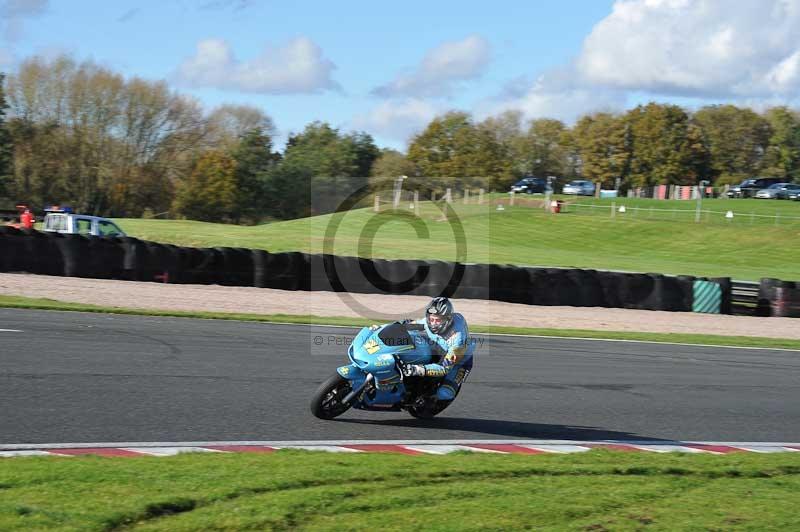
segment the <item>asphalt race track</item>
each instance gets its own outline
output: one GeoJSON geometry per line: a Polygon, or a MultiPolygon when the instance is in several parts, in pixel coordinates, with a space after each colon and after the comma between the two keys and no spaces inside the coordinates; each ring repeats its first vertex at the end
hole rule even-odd
{"type": "Polygon", "coordinates": [[[206,320],[0,309],[0,444],[33,443],[323,440],[346,439],[458,439],[683,440],[800,442],[800,351],[714,348],[641,343],[495,336],[481,338],[474,369],[459,399],[437,419],[422,422],[402,413],[347,412],[339,421],[319,421],[308,412],[308,402],[317,385],[346,361],[344,341],[355,329],[206,320]]]}

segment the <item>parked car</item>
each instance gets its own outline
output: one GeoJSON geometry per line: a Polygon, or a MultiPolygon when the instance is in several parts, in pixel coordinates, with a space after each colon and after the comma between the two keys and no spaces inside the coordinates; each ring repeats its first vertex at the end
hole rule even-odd
{"type": "Polygon", "coordinates": [[[99,236],[126,236],[125,232],[121,229],[112,221],[106,218],[96,216],[76,214],[64,209],[54,208],[46,209],[46,213],[43,223],[43,231],[48,232],[54,232],[68,234],[77,234],[99,236]]]}
{"type": "Polygon", "coordinates": [[[788,192],[788,198],[789,200],[793,200],[800,201],[800,190],[793,190],[788,192]]]}
{"type": "Polygon", "coordinates": [[[783,187],[777,192],[776,197],[778,199],[793,199],[790,194],[794,193],[797,194],[800,190],[800,184],[790,183],[783,187]]]}
{"type": "Polygon", "coordinates": [[[511,191],[518,193],[524,192],[529,194],[538,193],[545,193],[548,189],[548,184],[546,178],[532,177],[525,177],[517,182],[511,187],[511,191]]]}
{"type": "Polygon", "coordinates": [[[582,180],[575,180],[570,182],[563,187],[563,194],[592,196],[595,192],[595,186],[593,182],[582,180]]]}
{"type": "Polygon", "coordinates": [[[779,191],[790,183],[775,183],[766,188],[757,191],[754,197],[761,199],[776,199],[779,191]]]}
{"type": "Polygon", "coordinates": [[[752,179],[747,179],[738,185],[733,186],[727,193],[728,197],[732,198],[749,197],[754,197],[759,190],[764,189],[774,184],[782,182],[781,178],[750,178],[752,179]]]}

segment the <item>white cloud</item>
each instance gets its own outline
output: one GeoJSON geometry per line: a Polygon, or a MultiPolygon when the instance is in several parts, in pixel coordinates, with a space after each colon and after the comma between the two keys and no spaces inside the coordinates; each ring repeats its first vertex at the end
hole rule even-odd
{"type": "Polygon", "coordinates": [[[509,110],[520,110],[525,118],[555,118],[571,124],[584,114],[600,111],[621,111],[628,101],[625,91],[584,83],[572,65],[547,71],[532,82],[521,77],[511,81],[496,101],[486,102],[482,105],[478,115],[482,117],[493,115],[509,110]]]}
{"type": "Polygon", "coordinates": [[[405,143],[414,134],[424,129],[433,118],[434,118],[444,110],[432,104],[418,99],[406,99],[399,101],[389,101],[383,102],[364,114],[357,115],[354,119],[352,124],[354,128],[364,130],[376,136],[399,143],[405,143]]]}
{"type": "Polygon", "coordinates": [[[800,2],[793,0],[701,0],[617,0],[610,15],[596,25],[584,42],[577,64],[578,71],[588,83],[603,86],[673,95],[708,97],[735,97],[789,95],[800,89],[800,2]]]}
{"type": "Polygon", "coordinates": [[[199,41],[195,55],[183,62],[177,70],[176,77],[179,82],[196,87],[210,87],[256,93],[284,94],[295,93],[310,93],[338,89],[339,85],[331,78],[332,71],[336,68],[332,62],[324,57],[321,48],[307,37],[296,37],[280,47],[269,46],[258,56],[252,60],[243,62],[236,59],[230,46],[226,41],[219,39],[210,39],[199,41]]]}
{"type": "Polygon", "coordinates": [[[0,5],[0,13],[4,17],[23,17],[40,15],[45,11],[48,5],[48,0],[5,0],[0,5]]]}
{"type": "Polygon", "coordinates": [[[484,38],[477,35],[471,35],[459,41],[446,42],[429,51],[418,66],[413,71],[400,75],[388,84],[375,88],[373,94],[386,97],[399,96],[424,97],[436,97],[448,95],[456,82],[474,79],[480,76],[489,64],[491,52],[489,44],[484,38]]]}
{"type": "Polygon", "coordinates": [[[5,0],[0,2],[0,25],[3,29],[4,38],[9,42],[18,41],[23,32],[23,28],[25,19],[35,18],[45,13],[49,3],[48,0],[5,0]]]}

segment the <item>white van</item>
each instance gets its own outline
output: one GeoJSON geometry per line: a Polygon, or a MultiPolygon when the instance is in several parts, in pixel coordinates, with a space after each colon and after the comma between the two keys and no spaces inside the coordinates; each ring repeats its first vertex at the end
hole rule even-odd
{"type": "Polygon", "coordinates": [[[77,234],[97,236],[127,236],[115,223],[108,219],[102,217],[87,215],[82,215],[61,211],[48,211],[43,222],[43,231],[70,234],[77,234]]]}

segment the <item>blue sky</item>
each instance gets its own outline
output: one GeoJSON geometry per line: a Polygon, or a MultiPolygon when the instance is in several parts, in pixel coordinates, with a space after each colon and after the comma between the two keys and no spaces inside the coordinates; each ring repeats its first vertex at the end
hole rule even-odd
{"type": "Polygon", "coordinates": [[[399,3],[357,1],[292,3],[267,0],[163,0],[159,1],[1,0],[2,31],[0,62],[7,72],[29,55],[72,54],[77,60],[90,59],[129,76],[166,80],[178,91],[196,96],[209,109],[224,102],[257,105],[273,118],[282,136],[318,119],[346,130],[357,129],[369,131],[382,146],[405,147],[408,138],[437,114],[453,108],[472,112],[478,119],[510,109],[521,110],[526,118],[550,116],[570,122],[583,113],[599,110],[621,110],[649,100],[676,102],[689,107],[726,101],[757,107],[780,103],[795,103],[800,85],[800,0],[564,0],[560,2],[411,0],[399,3]]]}

